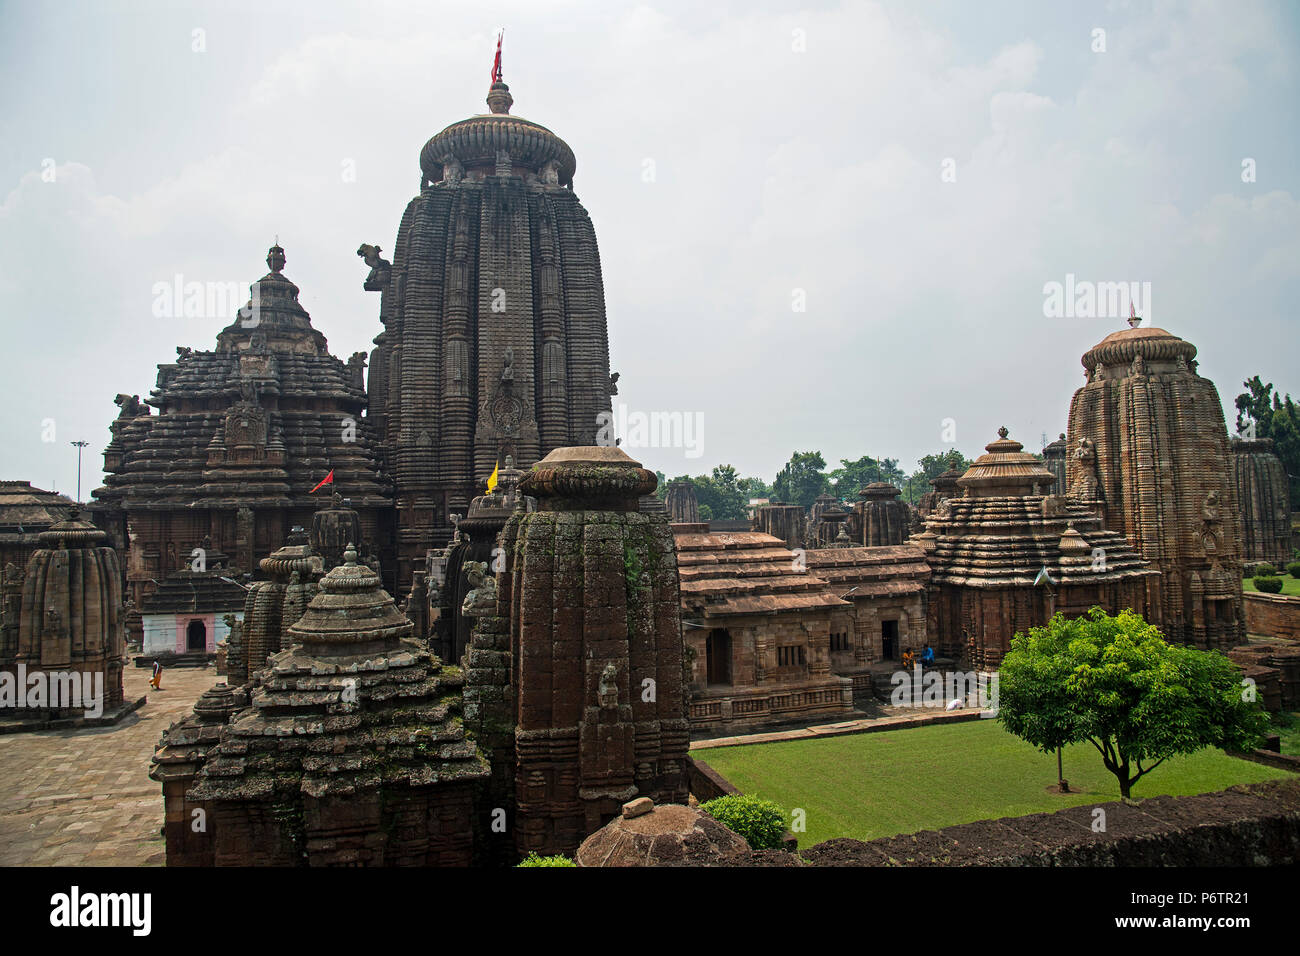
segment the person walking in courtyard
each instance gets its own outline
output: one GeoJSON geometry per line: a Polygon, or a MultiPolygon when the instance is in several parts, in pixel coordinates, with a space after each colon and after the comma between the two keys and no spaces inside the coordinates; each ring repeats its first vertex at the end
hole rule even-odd
{"type": "Polygon", "coordinates": [[[153,663],[152,676],[148,683],[156,690],[161,690],[160,686],[162,670],[161,664],[156,659],[153,663]]]}

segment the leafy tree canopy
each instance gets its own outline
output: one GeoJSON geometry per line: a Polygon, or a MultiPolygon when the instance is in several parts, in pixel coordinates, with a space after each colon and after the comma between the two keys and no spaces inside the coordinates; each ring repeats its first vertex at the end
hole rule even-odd
{"type": "Polygon", "coordinates": [[[807,509],[811,507],[817,496],[829,491],[830,481],[825,472],[826,463],[820,451],[794,452],[789,461],[777,476],[772,486],[774,497],[788,503],[796,503],[807,509]]]}
{"type": "Polygon", "coordinates": [[[831,493],[842,500],[851,503],[856,501],[858,493],[865,486],[874,482],[888,482],[901,488],[906,477],[899,467],[897,459],[879,458],[864,456],[855,461],[840,459],[841,467],[831,471],[828,477],[831,484],[831,493]]]}
{"type": "Polygon", "coordinates": [[[1237,396],[1234,403],[1237,409],[1236,424],[1238,432],[1247,432],[1253,422],[1255,438],[1273,439],[1276,453],[1281,460],[1290,479],[1290,494],[1293,505],[1300,500],[1300,411],[1288,393],[1285,397],[1275,391],[1272,383],[1265,384],[1257,375],[1243,383],[1247,391],[1237,396]]]}
{"type": "Polygon", "coordinates": [[[1089,741],[1098,751],[1106,768],[1118,778],[1121,796],[1128,798],[1135,783],[1173,755],[1192,753],[1209,746],[1241,750],[1257,747],[1269,720],[1244,683],[1238,670],[1222,653],[1166,643],[1158,629],[1128,609],[1113,617],[1096,607],[1085,616],[1067,620],[1060,612],[1046,625],[1015,636],[999,671],[998,718],[1010,732],[1048,753],[1070,743],[1089,741]]]}

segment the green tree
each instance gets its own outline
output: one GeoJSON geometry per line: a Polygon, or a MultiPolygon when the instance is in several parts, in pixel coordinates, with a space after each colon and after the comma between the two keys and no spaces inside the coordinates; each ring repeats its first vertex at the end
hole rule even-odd
{"type": "Polygon", "coordinates": [[[753,498],[771,498],[773,494],[772,486],[755,477],[747,477],[739,480],[737,485],[747,501],[753,498]]]}
{"type": "Polygon", "coordinates": [[[1193,753],[1209,746],[1240,750],[1256,747],[1268,725],[1268,715],[1244,692],[1240,672],[1222,653],[1166,643],[1159,630],[1128,609],[1113,617],[1095,606],[1087,615],[1071,619],[1058,612],[1047,625],[1015,636],[999,670],[998,718],[1009,731],[1048,754],[1067,744],[1088,741],[1098,750],[1107,769],[1117,777],[1122,798],[1129,798],[1133,785],[1171,756],[1193,753]]]}
{"type": "Polygon", "coordinates": [[[1254,424],[1254,437],[1273,440],[1275,452],[1281,460],[1290,480],[1290,494],[1293,505],[1300,500],[1300,411],[1288,393],[1285,397],[1275,391],[1272,382],[1265,385],[1257,374],[1242,384],[1248,391],[1237,396],[1234,403],[1237,409],[1236,424],[1238,432],[1248,431],[1250,423],[1254,424]]]}
{"type": "Polygon", "coordinates": [[[820,451],[804,452],[793,452],[789,461],[777,476],[773,484],[773,497],[785,502],[798,504],[806,509],[810,508],[815,498],[829,490],[830,482],[824,471],[826,463],[820,451]]]}
{"type": "Polygon", "coordinates": [[[973,463],[955,448],[942,452],[924,456],[918,460],[919,468],[902,483],[904,500],[916,505],[922,496],[932,490],[931,480],[951,468],[965,472],[973,463]]]}
{"type": "Polygon", "coordinates": [[[856,500],[858,492],[867,485],[874,482],[887,482],[901,487],[906,477],[898,465],[898,459],[878,458],[864,456],[855,461],[840,459],[841,467],[830,472],[828,477],[831,483],[831,493],[843,501],[851,502],[856,500]]]}

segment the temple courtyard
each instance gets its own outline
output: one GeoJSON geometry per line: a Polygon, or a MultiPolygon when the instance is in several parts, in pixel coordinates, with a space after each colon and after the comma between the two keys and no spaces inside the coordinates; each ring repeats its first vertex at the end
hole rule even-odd
{"type": "MultiPolygon", "coordinates": [[[[1096,750],[1088,743],[1066,748],[1062,768],[1073,793],[1056,794],[1056,760],[1007,733],[995,719],[930,725],[902,730],[707,749],[692,752],[743,792],[776,802],[788,813],[803,809],[807,831],[796,833],[801,849],[835,838],[873,839],[979,821],[1111,802],[1120,798],[1116,778],[1105,769],[1096,750]]],[[[1137,799],[1162,795],[1183,796],[1218,791],[1234,785],[1294,777],[1288,772],[1208,749],[1190,756],[1169,760],[1139,782],[1133,792],[1137,799]]]]}
{"type": "Polygon", "coordinates": [[[199,695],[218,680],[214,667],[180,668],[164,671],[160,692],[149,687],[150,669],[127,667],[123,675],[127,699],[148,695],[146,704],[114,726],[76,730],[58,730],[0,735],[0,764],[6,771],[0,778],[0,866],[164,865],[163,803],[158,784],[147,777],[154,748],[166,727],[190,712],[199,695]]]}

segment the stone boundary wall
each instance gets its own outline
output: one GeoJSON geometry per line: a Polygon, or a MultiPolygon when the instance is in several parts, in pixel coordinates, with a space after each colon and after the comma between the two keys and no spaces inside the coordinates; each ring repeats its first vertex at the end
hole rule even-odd
{"type": "Polygon", "coordinates": [[[693,757],[687,757],[687,768],[689,791],[702,803],[725,795],[740,794],[739,790],[705,762],[693,757]]]}
{"type": "MultiPolygon", "coordinates": [[[[1300,864],[1300,778],[1231,787],[1221,792],[1183,797],[1157,796],[1134,803],[1110,802],[1019,817],[985,821],[865,842],[849,839],[830,840],[803,851],[806,862],[821,866],[1248,866],[1300,864]],[[1105,832],[1093,831],[1096,808],[1104,810],[1105,832]]],[[[763,860],[753,859],[750,865],[765,865],[763,860]]]]}
{"type": "Polygon", "coordinates": [[[1226,751],[1232,756],[1300,774],[1300,756],[1279,753],[1274,751],[1260,748],[1248,752],[1226,751]]]}
{"type": "Polygon", "coordinates": [[[1273,638],[1300,640],[1300,598],[1293,596],[1267,594],[1256,592],[1243,592],[1247,632],[1273,638]]]}

